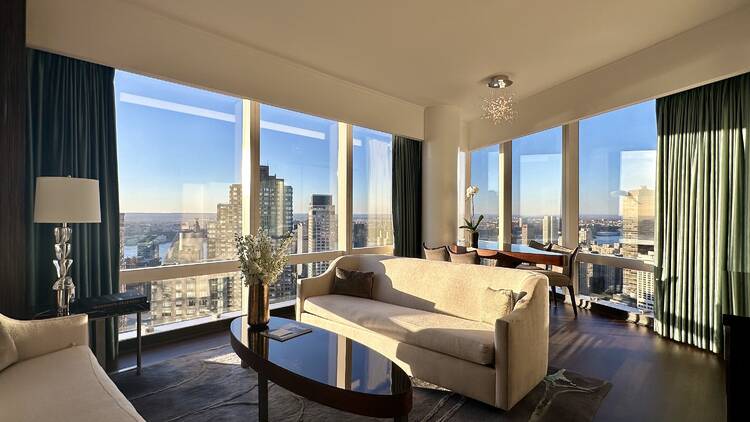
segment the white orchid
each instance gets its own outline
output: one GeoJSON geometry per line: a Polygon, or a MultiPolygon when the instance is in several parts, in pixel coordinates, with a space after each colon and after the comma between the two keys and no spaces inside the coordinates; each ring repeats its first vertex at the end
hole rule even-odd
{"type": "Polygon", "coordinates": [[[235,240],[240,267],[243,279],[245,285],[264,284],[270,285],[277,282],[287,263],[290,246],[294,238],[291,233],[279,240],[275,241],[260,227],[256,233],[244,236],[235,233],[235,240]]]}
{"type": "Polygon", "coordinates": [[[469,186],[466,190],[466,199],[469,200],[473,199],[473,197],[479,193],[479,187],[477,186],[469,186]]]}
{"type": "Polygon", "coordinates": [[[484,217],[481,214],[475,223],[474,216],[474,200],[475,196],[479,193],[479,186],[470,185],[466,190],[466,200],[471,202],[471,219],[464,219],[465,224],[459,227],[468,230],[472,232],[477,232],[480,224],[484,217]]]}

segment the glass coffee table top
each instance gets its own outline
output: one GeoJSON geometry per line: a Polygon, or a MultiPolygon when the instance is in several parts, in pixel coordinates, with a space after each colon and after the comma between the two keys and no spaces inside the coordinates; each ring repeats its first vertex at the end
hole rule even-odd
{"type": "Polygon", "coordinates": [[[245,316],[232,321],[230,330],[232,345],[235,351],[245,364],[253,368],[261,376],[293,392],[326,405],[355,413],[379,417],[392,417],[406,415],[411,408],[411,381],[403,370],[384,356],[366,346],[341,335],[303,323],[273,316],[267,326],[270,331],[291,323],[310,328],[312,332],[281,342],[267,337],[249,328],[245,316]]]}

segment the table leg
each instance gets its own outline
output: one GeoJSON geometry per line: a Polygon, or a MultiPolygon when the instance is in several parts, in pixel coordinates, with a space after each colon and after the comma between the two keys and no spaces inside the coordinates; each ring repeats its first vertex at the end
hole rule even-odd
{"type": "Polygon", "coordinates": [[[268,422],[268,379],[262,374],[258,373],[258,407],[259,411],[258,416],[258,420],[261,422],[268,422]]]}
{"type": "Polygon", "coordinates": [[[398,416],[394,417],[394,422],[408,422],[408,415],[401,415],[403,416],[398,416]]]}
{"type": "Polygon", "coordinates": [[[136,374],[139,375],[141,374],[142,362],[142,317],[141,312],[137,312],[137,363],[136,374]]]}
{"type": "Polygon", "coordinates": [[[94,320],[95,332],[95,343],[94,347],[95,351],[95,355],[99,364],[102,368],[106,368],[106,354],[105,331],[105,318],[103,318],[94,320]]]}

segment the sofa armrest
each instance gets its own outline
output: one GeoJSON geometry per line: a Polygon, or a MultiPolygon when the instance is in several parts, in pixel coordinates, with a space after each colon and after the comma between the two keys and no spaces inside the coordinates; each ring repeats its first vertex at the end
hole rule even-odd
{"type": "Polygon", "coordinates": [[[88,314],[77,315],[39,320],[24,321],[13,319],[0,315],[0,322],[7,330],[15,343],[18,353],[18,360],[22,361],[77,345],[89,345],[88,314]]]}
{"type": "Polygon", "coordinates": [[[336,265],[339,259],[338,257],[337,259],[333,261],[327,270],[320,275],[297,280],[297,291],[295,311],[297,321],[301,321],[301,314],[304,310],[304,303],[307,298],[317,296],[325,295],[330,293],[332,289],[336,265]]]}
{"type": "Polygon", "coordinates": [[[532,296],[524,306],[518,307],[506,316],[496,321],[495,329],[496,406],[509,410],[539,383],[547,373],[549,340],[548,282],[545,277],[537,282],[532,296]]]}

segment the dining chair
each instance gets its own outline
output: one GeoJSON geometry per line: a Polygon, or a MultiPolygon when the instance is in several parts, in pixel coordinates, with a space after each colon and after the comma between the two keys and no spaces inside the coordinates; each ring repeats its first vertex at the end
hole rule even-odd
{"type": "Polygon", "coordinates": [[[448,249],[448,251],[450,258],[450,262],[456,263],[471,264],[479,264],[480,262],[478,253],[475,251],[470,251],[462,253],[456,253],[448,249]]]}
{"type": "MultiPolygon", "coordinates": [[[[528,242],[528,246],[535,249],[545,251],[549,251],[553,243],[542,243],[535,240],[531,240],[528,242]]],[[[542,269],[535,264],[525,262],[515,267],[518,269],[531,270],[542,269]]],[[[545,269],[549,270],[552,269],[548,266],[545,266],[545,269]]]]}
{"type": "Polygon", "coordinates": [[[431,248],[426,246],[424,242],[422,243],[425,259],[429,260],[438,261],[449,261],[448,250],[447,246],[442,246],[431,248]]]}
{"type": "Polygon", "coordinates": [[[546,275],[553,293],[553,302],[555,307],[557,306],[556,295],[556,287],[567,288],[571,297],[575,318],[577,318],[577,304],[574,291],[573,269],[575,264],[580,247],[572,249],[559,245],[554,244],[550,246],[550,251],[560,253],[565,255],[564,265],[561,272],[556,271],[549,269],[544,269],[536,267],[532,268],[520,268],[525,270],[534,271],[546,275]]]}

